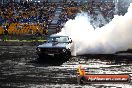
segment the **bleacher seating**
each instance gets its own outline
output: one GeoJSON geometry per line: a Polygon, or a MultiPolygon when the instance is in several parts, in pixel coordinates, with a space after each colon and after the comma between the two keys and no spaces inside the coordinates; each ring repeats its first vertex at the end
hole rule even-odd
{"type": "Polygon", "coordinates": [[[61,3],[59,6],[59,3],[39,3],[26,3],[26,5],[22,3],[14,3],[1,6],[0,7],[0,12],[1,10],[0,17],[0,34],[3,34],[4,29],[3,26],[8,26],[8,32],[10,35],[15,34],[34,34],[38,32],[42,33],[49,28],[52,21],[53,23],[54,18],[56,13],[55,12],[58,6],[59,7],[62,9],[58,17],[58,14],[56,15],[58,20],[56,21],[58,21],[55,28],[57,28],[57,30],[61,29],[64,23],[69,19],[73,19],[75,17],[75,13],[76,14],[82,10],[84,10],[90,12],[91,15],[94,14],[93,7],[95,7],[99,9],[103,16],[107,17],[110,14],[106,14],[112,11],[114,7],[114,4],[112,3],[108,3],[108,4],[100,2],[101,3],[96,3],[90,2],[85,5],[85,4],[77,2],[71,1],[73,2],[69,2],[61,3]]]}

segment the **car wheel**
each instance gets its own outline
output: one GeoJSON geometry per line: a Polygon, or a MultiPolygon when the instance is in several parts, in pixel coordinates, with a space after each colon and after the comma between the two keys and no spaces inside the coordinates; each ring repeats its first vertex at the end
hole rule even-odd
{"type": "Polygon", "coordinates": [[[70,58],[71,57],[71,53],[72,52],[68,51],[66,53],[66,58],[70,58]]]}

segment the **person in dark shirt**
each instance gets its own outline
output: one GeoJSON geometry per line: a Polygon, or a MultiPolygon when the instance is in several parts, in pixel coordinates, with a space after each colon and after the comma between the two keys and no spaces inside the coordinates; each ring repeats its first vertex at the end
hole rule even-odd
{"type": "Polygon", "coordinates": [[[3,41],[7,41],[8,37],[8,30],[6,28],[4,31],[4,36],[3,41]]]}

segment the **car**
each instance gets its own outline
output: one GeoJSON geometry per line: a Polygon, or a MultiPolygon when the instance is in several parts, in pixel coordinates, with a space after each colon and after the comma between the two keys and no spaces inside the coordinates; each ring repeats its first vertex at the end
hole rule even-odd
{"type": "Polygon", "coordinates": [[[60,57],[70,57],[72,52],[73,52],[74,49],[72,48],[74,48],[72,39],[68,36],[53,35],[49,36],[51,37],[48,37],[46,42],[41,45],[37,46],[37,50],[36,48],[37,52],[37,53],[39,57],[40,58],[46,58],[47,56],[60,57]]]}

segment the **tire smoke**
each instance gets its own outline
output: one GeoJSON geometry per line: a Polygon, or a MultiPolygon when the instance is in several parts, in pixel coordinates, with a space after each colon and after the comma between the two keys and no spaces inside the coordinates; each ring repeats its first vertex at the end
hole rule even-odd
{"type": "Polygon", "coordinates": [[[66,23],[59,34],[63,35],[67,35],[71,37],[75,45],[75,47],[76,55],[89,54],[111,54],[120,51],[125,51],[132,48],[132,34],[131,36],[132,30],[132,5],[131,3],[128,9],[128,12],[123,16],[121,16],[115,15],[111,22],[100,28],[98,28],[94,29],[90,22],[90,16],[89,16],[85,13],[81,13],[76,16],[75,19],[67,21],[66,23]]]}

